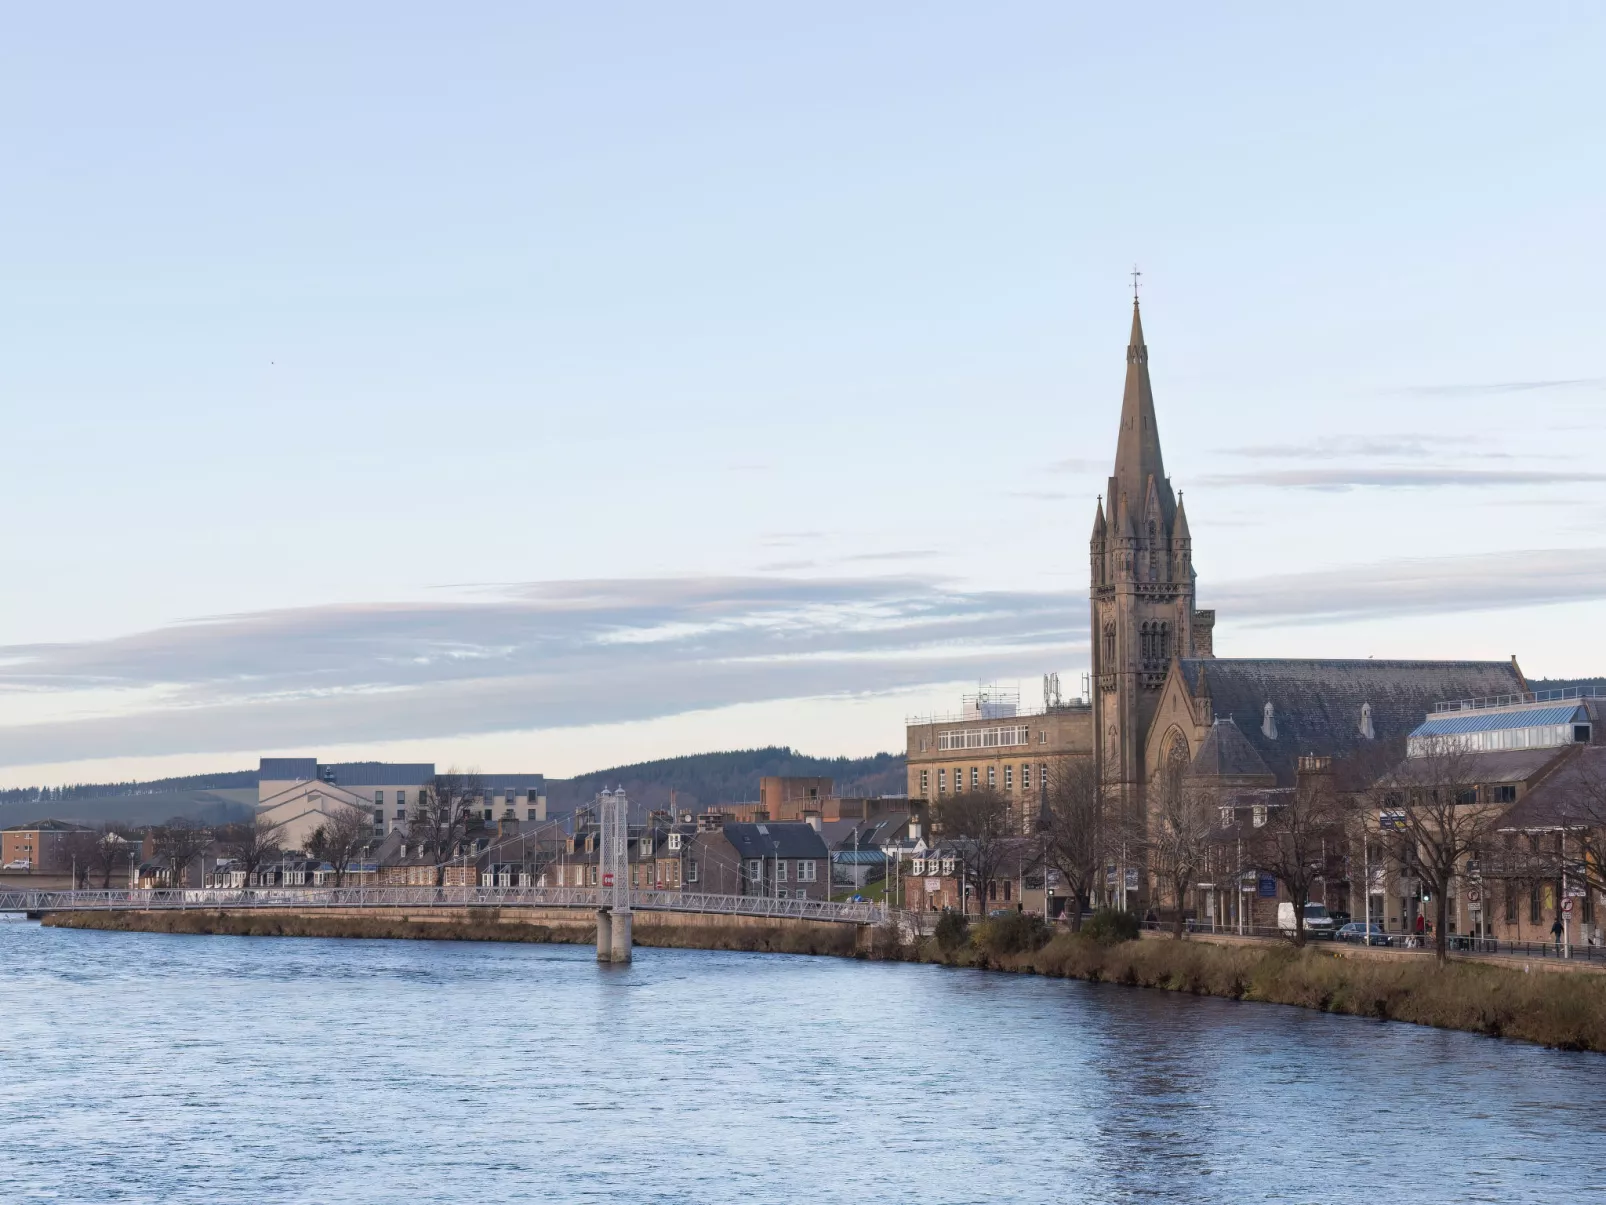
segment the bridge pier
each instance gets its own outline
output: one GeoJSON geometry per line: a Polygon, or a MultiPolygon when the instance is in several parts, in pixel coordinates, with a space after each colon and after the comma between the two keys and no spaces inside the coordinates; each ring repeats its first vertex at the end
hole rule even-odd
{"type": "Polygon", "coordinates": [[[615,963],[628,963],[632,961],[633,930],[633,918],[631,913],[627,912],[612,916],[611,933],[612,944],[611,961],[615,963]]]}
{"type": "Polygon", "coordinates": [[[612,917],[611,910],[605,907],[596,911],[597,935],[597,959],[600,963],[613,961],[612,917]]]}

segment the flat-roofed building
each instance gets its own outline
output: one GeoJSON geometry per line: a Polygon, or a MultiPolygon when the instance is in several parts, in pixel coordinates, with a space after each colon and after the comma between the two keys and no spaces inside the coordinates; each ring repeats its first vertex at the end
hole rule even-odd
{"type": "MultiPolygon", "coordinates": [[[[358,807],[371,812],[377,836],[406,830],[409,811],[436,777],[435,763],[389,763],[373,761],[323,764],[313,757],[292,758],[262,758],[259,764],[258,811],[271,822],[284,825],[282,838],[288,847],[299,847],[326,818],[343,807],[358,807]]],[[[488,823],[501,820],[546,821],[546,798],[544,774],[474,774],[473,778],[482,792],[478,818],[488,823]]]]}
{"type": "Polygon", "coordinates": [[[1082,701],[1048,705],[1039,710],[1022,710],[1013,697],[994,691],[965,697],[960,711],[950,714],[912,717],[905,722],[909,799],[934,804],[946,796],[986,789],[997,791],[1010,799],[1019,832],[1034,831],[1047,775],[1055,762],[1068,758],[1093,758],[1092,706],[1082,701]]]}

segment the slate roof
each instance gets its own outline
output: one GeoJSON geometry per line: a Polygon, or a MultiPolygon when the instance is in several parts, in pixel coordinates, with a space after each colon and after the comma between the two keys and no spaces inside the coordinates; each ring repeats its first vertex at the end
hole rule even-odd
{"type": "Polygon", "coordinates": [[[1273,778],[1273,772],[1230,716],[1218,716],[1189,766],[1186,777],[1190,779],[1201,778],[1273,778]]]}
{"type": "Polygon", "coordinates": [[[1376,742],[1402,739],[1415,729],[1438,701],[1521,692],[1525,685],[1514,662],[1195,658],[1182,660],[1179,666],[1193,695],[1209,694],[1215,717],[1230,718],[1283,786],[1294,783],[1298,755],[1316,753],[1342,758],[1376,742]],[[1264,706],[1271,702],[1278,736],[1270,738],[1262,730],[1264,706]],[[1374,736],[1370,741],[1361,734],[1361,705],[1369,704],[1374,736]],[[1199,686],[1201,670],[1207,679],[1203,693],[1199,686]]]}
{"type": "Polygon", "coordinates": [[[802,822],[766,822],[762,823],[730,823],[723,826],[722,831],[725,837],[743,858],[775,857],[829,859],[829,852],[822,837],[809,824],[802,822]]]}
{"type": "MultiPolygon", "coordinates": [[[[1560,827],[1592,827],[1606,825],[1606,746],[1572,746],[1577,752],[1529,791],[1527,795],[1508,812],[1498,826],[1503,830],[1546,829],[1560,827]]],[[[1555,750],[1539,751],[1557,755],[1555,750]]]]}
{"type": "Polygon", "coordinates": [[[259,759],[259,781],[302,781],[317,779],[317,762],[315,757],[278,758],[263,758],[259,759]]]}

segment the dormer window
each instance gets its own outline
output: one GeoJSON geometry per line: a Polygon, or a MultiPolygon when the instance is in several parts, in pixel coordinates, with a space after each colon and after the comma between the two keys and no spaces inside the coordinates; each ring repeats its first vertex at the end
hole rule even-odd
{"type": "Polygon", "coordinates": [[[1258,828],[1264,826],[1267,820],[1267,807],[1263,804],[1255,804],[1252,809],[1252,822],[1254,827],[1258,828]]]}

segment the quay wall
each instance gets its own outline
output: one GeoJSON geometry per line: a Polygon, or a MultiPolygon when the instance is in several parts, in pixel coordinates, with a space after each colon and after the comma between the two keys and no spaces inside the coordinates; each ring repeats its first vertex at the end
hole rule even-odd
{"type": "MultiPolygon", "coordinates": [[[[54,927],[182,934],[388,939],[461,940],[595,944],[597,927],[589,909],[506,907],[287,908],[74,911],[45,914],[43,924],[54,927]]],[[[640,911],[634,912],[634,942],[637,946],[736,950],[759,952],[850,955],[867,941],[859,926],[839,922],[698,913],[640,911]]]]}

